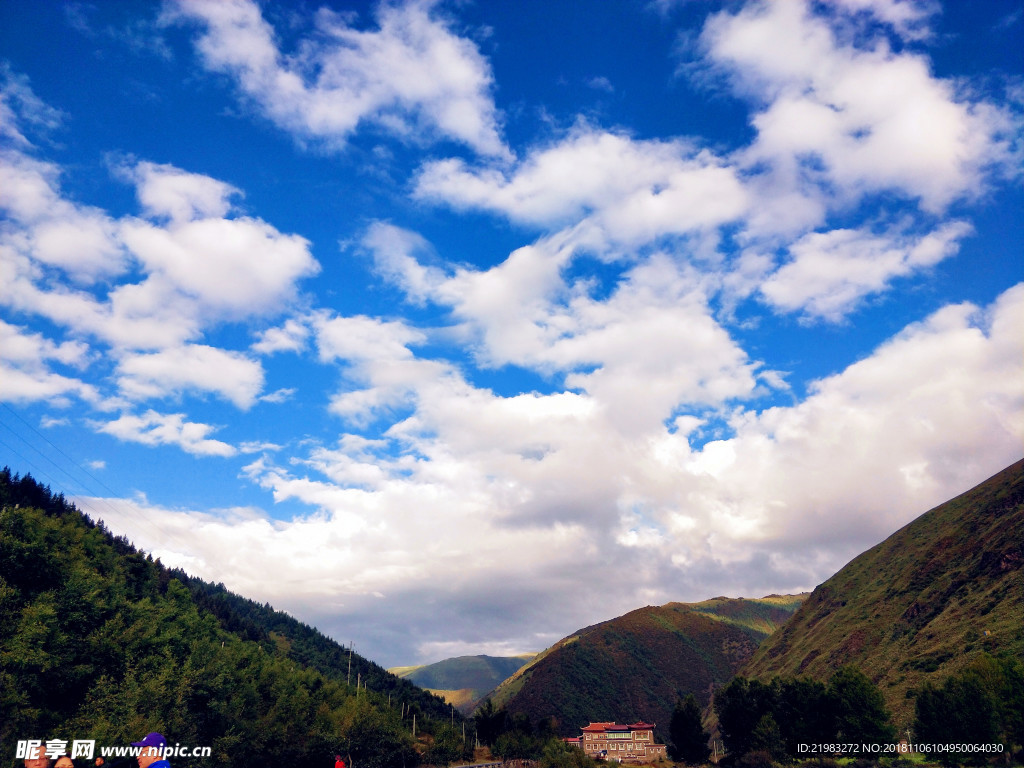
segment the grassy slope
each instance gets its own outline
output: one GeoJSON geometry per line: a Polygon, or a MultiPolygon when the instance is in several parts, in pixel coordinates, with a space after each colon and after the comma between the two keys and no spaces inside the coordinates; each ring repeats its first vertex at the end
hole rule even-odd
{"type": "Polygon", "coordinates": [[[727,682],[765,636],[796,610],[801,598],[752,600],[719,598],[694,604],[675,603],[638,609],[621,617],[586,628],[552,646],[500,686],[491,696],[496,706],[505,705],[510,713],[525,713],[533,719],[554,716],[560,732],[569,735],[591,720],[635,721],[639,718],[660,724],[665,731],[676,699],[692,692],[705,704],[713,686],[727,682]]]}
{"type": "Polygon", "coordinates": [[[776,675],[805,675],[824,680],[839,666],[852,662],[878,683],[899,726],[913,718],[913,692],[926,680],[941,681],[981,652],[1023,654],[1024,650],[1024,461],[1020,461],[968,492],[924,514],[854,560],[817,588],[784,628],[766,641],[742,672],[763,679],[776,675]]]}

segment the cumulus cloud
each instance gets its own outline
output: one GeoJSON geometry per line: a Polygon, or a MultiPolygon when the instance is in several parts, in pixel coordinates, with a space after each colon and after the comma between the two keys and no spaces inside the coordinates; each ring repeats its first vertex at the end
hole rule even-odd
{"type": "Polygon", "coordinates": [[[426,135],[458,141],[485,155],[508,156],[499,134],[498,115],[490,95],[493,78],[488,64],[473,42],[454,33],[428,0],[380,4],[376,13],[377,28],[363,31],[352,26],[346,16],[323,9],[316,16],[316,35],[305,39],[290,56],[282,52],[272,26],[262,17],[259,5],[248,0],[177,2],[172,17],[198,22],[203,29],[195,43],[207,68],[233,76],[243,94],[254,102],[265,116],[299,138],[319,140],[340,147],[362,125],[371,125],[410,139],[426,135]]]}
{"type": "Polygon", "coordinates": [[[363,316],[339,317],[323,314],[315,324],[317,345],[321,362],[342,362],[349,385],[331,396],[329,411],[355,424],[364,425],[380,414],[401,405],[415,401],[420,385],[453,376],[451,367],[442,362],[417,358],[409,347],[426,341],[426,335],[400,321],[384,321],[363,316]]]}
{"type": "Polygon", "coordinates": [[[97,431],[111,435],[123,441],[140,443],[148,446],[171,445],[176,446],[187,453],[198,456],[214,456],[229,457],[236,454],[237,450],[230,444],[206,437],[217,428],[205,424],[186,421],[184,413],[161,414],[153,410],[149,410],[140,416],[132,414],[123,414],[115,421],[94,424],[97,431]]]}
{"type": "Polygon", "coordinates": [[[63,198],[59,190],[59,169],[53,164],[37,160],[19,151],[0,152],[0,207],[9,219],[0,229],[0,247],[10,254],[9,259],[31,259],[37,266],[36,272],[47,267],[58,268],[77,283],[87,285],[101,279],[119,275],[127,267],[123,249],[117,241],[115,222],[99,209],[75,204],[63,198]]]}
{"type": "Polygon", "coordinates": [[[19,402],[43,401],[56,402],[64,396],[74,395],[89,402],[95,402],[100,398],[95,387],[77,378],[63,375],[50,370],[50,361],[80,369],[88,364],[89,348],[81,342],[69,341],[58,344],[40,334],[0,320],[0,401],[19,402]]]}
{"type": "Polygon", "coordinates": [[[859,550],[1018,457],[1024,433],[1024,392],[1020,387],[1024,285],[1017,285],[985,308],[955,303],[906,328],[864,359],[815,384],[807,398],[791,406],[733,412],[731,437],[702,444],[696,437],[700,420],[689,417],[623,440],[585,394],[500,396],[467,385],[439,387],[422,400],[414,419],[401,421],[379,440],[349,435],[286,469],[262,458],[245,468],[250,478],[272,492],[276,501],[300,500],[319,511],[287,522],[206,514],[150,511],[164,525],[192,531],[187,544],[152,541],[160,557],[187,557],[194,572],[290,610],[331,632],[383,650],[385,664],[421,658],[447,643],[503,642],[518,650],[536,650],[597,616],[610,617],[645,603],[706,597],[710,590],[739,594],[812,588],[859,550]],[[260,552],[281,565],[280,577],[268,583],[254,565],[260,552]],[[563,592],[582,582],[589,588],[568,605],[563,592]],[[329,559],[303,556],[311,550],[331,552],[329,559]],[[442,628],[430,618],[440,613],[448,617],[442,628]],[[388,441],[400,441],[407,450],[391,451],[388,441]]]}
{"type": "Polygon", "coordinates": [[[278,352],[299,352],[304,349],[310,332],[308,327],[302,322],[294,318],[289,318],[283,326],[264,330],[258,334],[258,340],[251,345],[250,349],[254,352],[265,355],[274,354],[278,352]]]}
{"type": "Polygon", "coordinates": [[[563,226],[587,217],[615,243],[640,244],[667,235],[675,235],[718,226],[737,219],[747,210],[748,196],[734,169],[726,166],[719,158],[684,141],[637,141],[626,136],[581,126],[559,143],[534,150],[509,174],[494,168],[473,169],[457,158],[426,163],[416,182],[416,196],[464,209],[477,208],[501,213],[514,220],[542,226],[563,226]]]}
{"type": "MultiPolygon", "coordinates": [[[[701,37],[709,60],[729,74],[737,87],[763,106],[752,118],[758,136],[747,152],[747,163],[769,163],[781,174],[793,174],[845,202],[852,196],[892,190],[918,200],[926,210],[942,211],[953,201],[980,193],[989,165],[1006,162],[1005,147],[1001,139],[1007,119],[990,105],[961,98],[952,82],[933,77],[926,57],[906,51],[895,54],[881,37],[873,37],[858,46],[840,39],[826,17],[814,15],[806,2],[753,3],[736,12],[723,11],[708,20],[701,37]]],[[[915,11],[909,4],[851,1],[846,7],[885,12],[893,23],[914,21],[915,11]]]]}
{"type": "Polygon", "coordinates": [[[421,235],[383,221],[376,221],[369,226],[361,241],[362,246],[372,254],[376,271],[386,280],[400,287],[408,298],[415,303],[422,303],[431,296],[446,276],[440,269],[423,262],[434,255],[433,248],[421,235]]]}
{"type": "Polygon", "coordinates": [[[195,302],[197,311],[214,319],[237,319],[277,312],[294,297],[298,279],[316,273],[319,267],[308,251],[308,242],[297,236],[284,236],[270,225],[258,220],[213,218],[190,222],[166,229],[139,220],[123,224],[121,235],[126,245],[150,273],[150,283],[154,290],[172,290],[195,302]]]}
{"type": "Polygon", "coordinates": [[[57,167],[15,151],[0,156],[0,208],[9,213],[9,221],[0,230],[1,272],[11,289],[1,300],[20,311],[42,315],[77,332],[94,336],[117,347],[154,348],[177,345],[196,338],[210,324],[279,314],[296,297],[298,281],[320,271],[304,237],[283,234],[265,222],[249,217],[226,218],[235,189],[221,181],[168,166],[142,162],[118,173],[136,183],[141,205],[160,223],[132,217],[113,219],[98,209],[70,202],[60,192],[57,167]],[[98,281],[123,276],[132,265],[144,275],[139,282],[121,282],[103,293],[98,281]],[[51,268],[66,274],[79,289],[50,278],[51,268]]]}
{"type": "Polygon", "coordinates": [[[694,476],[703,478],[714,488],[699,492],[721,506],[719,513],[742,524],[732,538],[737,545],[743,540],[769,542],[781,552],[807,545],[835,548],[849,540],[855,550],[881,538],[907,520],[907,515],[919,513],[983,479],[990,468],[1004,466],[1018,458],[1024,430],[1024,391],[1020,388],[1019,361],[1024,351],[1024,340],[1014,328],[1024,317],[1024,285],[1016,285],[985,309],[969,304],[948,305],[921,322],[910,325],[868,357],[813,385],[810,396],[796,406],[741,413],[734,418],[735,437],[707,444],[697,453],[677,441],[681,452],[672,456],[694,476]]]}
{"type": "Polygon", "coordinates": [[[261,365],[239,353],[208,346],[194,344],[161,350],[157,352],[127,354],[117,363],[117,379],[119,388],[124,395],[134,400],[179,396],[185,392],[198,393],[210,392],[220,395],[241,409],[248,409],[254,404],[263,386],[264,374],[261,365]]]}
{"type": "Polygon", "coordinates": [[[770,304],[787,311],[802,310],[806,316],[836,321],[845,317],[862,297],[883,291],[893,279],[933,265],[955,253],[960,239],[972,231],[966,222],[955,221],[944,224],[936,231],[917,238],[901,236],[880,236],[867,232],[847,229],[806,235],[788,247],[792,259],[765,280],[759,291],[770,304]]]}
{"type": "Polygon", "coordinates": [[[226,183],[201,174],[190,173],[169,165],[160,165],[148,162],[140,162],[136,166],[122,169],[122,173],[135,183],[138,199],[147,215],[154,217],[166,217],[177,224],[203,218],[224,218],[230,209],[230,198],[241,193],[238,189],[226,183]]]}
{"type": "Polygon", "coordinates": [[[449,276],[434,268],[425,279],[425,270],[406,249],[395,248],[394,242],[418,242],[412,233],[399,234],[390,226],[388,243],[374,242],[378,262],[387,262],[393,281],[450,308],[465,333],[478,340],[477,359],[485,365],[499,366],[511,363],[549,375],[563,374],[566,386],[592,395],[608,418],[625,431],[645,430],[669,417],[681,405],[717,406],[731,399],[748,397],[754,389],[753,365],[713,316],[699,275],[666,254],[656,254],[621,274],[609,296],[593,297],[587,277],[572,283],[564,273],[578,246],[574,232],[563,233],[515,251],[506,261],[489,270],[454,269],[449,276]]]}

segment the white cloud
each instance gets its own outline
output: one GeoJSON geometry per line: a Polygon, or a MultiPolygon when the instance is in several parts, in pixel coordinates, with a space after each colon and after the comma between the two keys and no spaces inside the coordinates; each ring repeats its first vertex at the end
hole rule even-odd
{"type": "Polygon", "coordinates": [[[234,456],[237,452],[235,448],[229,444],[208,437],[216,428],[206,424],[185,421],[185,414],[161,414],[150,409],[140,416],[129,414],[123,414],[115,421],[94,424],[97,431],[111,435],[123,441],[139,443],[150,446],[171,445],[176,446],[187,453],[198,456],[216,456],[227,457],[234,456]]]}
{"type": "Polygon", "coordinates": [[[214,316],[235,319],[279,312],[294,296],[298,279],[318,273],[320,267],[310,254],[308,241],[296,235],[285,235],[258,218],[223,219],[230,207],[228,198],[238,191],[229,185],[206,176],[184,172],[171,166],[139,163],[134,170],[140,201],[151,215],[171,217],[168,225],[160,226],[139,220],[126,220],[121,224],[120,237],[150,275],[149,280],[161,287],[165,284],[198,304],[199,309],[214,316]]]}
{"type": "Polygon", "coordinates": [[[316,321],[316,339],[321,361],[339,360],[357,362],[378,360],[387,362],[407,360],[414,357],[407,345],[425,342],[424,334],[399,321],[384,321],[364,316],[342,317],[331,317],[324,315],[316,321]]]}
{"type": "Polygon", "coordinates": [[[286,402],[291,399],[292,399],[297,391],[297,388],[281,388],[260,397],[259,402],[278,403],[286,402]]]}
{"type": "Polygon", "coordinates": [[[51,361],[81,369],[88,364],[89,347],[80,342],[65,342],[58,344],[38,333],[29,332],[24,328],[0,320],[0,401],[30,402],[35,401],[54,401],[67,395],[73,395],[90,402],[96,402],[99,398],[96,388],[80,380],[51,371],[48,365],[51,361]]]}
{"type": "Polygon", "coordinates": [[[895,235],[877,235],[857,230],[837,230],[806,235],[788,247],[793,258],[768,278],[761,287],[761,293],[769,303],[785,311],[802,310],[807,316],[836,321],[848,314],[861,298],[885,290],[893,279],[933,265],[956,252],[960,239],[972,231],[967,223],[954,221],[943,225],[936,231],[917,238],[895,235]]]}
{"type": "Polygon", "coordinates": [[[428,0],[381,4],[376,14],[378,29],[363,31],[351,27],[345,17],[322,8],[316,18],[316,35],[305,39],[293,55],[280,52],[273,28],[262,18],[259,6],[247,0],[192,0],[177,3],[173,16],[199,22],[203,28],[196,44],[208,69],[233,75],[241,91],[272,121],[302,139],[320,140],[339,147],[362,125],[369,124],[411,139],[429,137],[454,139],[485,155],[508,156],[499,134],[498,116],[490,95],[492,77],[489,65],[472,42],[453,33],[428,0]]]}
{"type": "Polygon", "coordinates": [[[274,354],[278,352],[300,352],[304,350],[310,330],[302,321],[290,317],[283,326],[264,330],[258,334],[258,340],[251,345],[250,349],[254,352],[264,355],[274,354]]]}
{"type": "MultiPolygon", "coordinates": [[[[570,285],[562,275],[577,246],[576,232],[568,231],[515,251],[501,264],[487,271],[458,268],[450,278],[433,269],[429,279],[420,279],[425,271],[405,247],[389,251],[381,245],[376,252],[378,262],[387,259],[394,281],[451,309],[462,330],[478,341],[477,358],[483,364],[495,367],[511,363],[547,374],[564,374],[566,386],[590,394],[616,426],[629,433],[645,430],[667,418],[682,404],[718,405],[730,399],[748,397],[754,390],[753,364],[712,316],[699,274],[664,254],[654,254],[620,275],[608,297],[594,298],[587,276],[570,285]]],[[[425,248],[409,233],[397,234],[391,226],[388,241],[414,242],[421,251],[425,248]]],[[[376,338],[367,345],[372,349],[383,348],[376,338]]]]}
{"type": "Polygon", "coordinates": [[[38,98],[33,91],[27,77],[14,73],[6,62],[0,62],[0,138],[5,139],[22,148],[32,147],[32,143],[25,134],[30,128],[48,132],[60,126],[64,118],[63,114],[38,98]]]}
{"type": "Polygon", "coordinates": [[[261,516],[221,516],[148,510],[162,529],[190,532],[183,542],[156,539],[126,517],[113,530],[131,530],[163,557],[187,557],[194,572],[261,600],[270,600],[332,633],[366,623],[355,639],[393,654],[385,663],[414,659],[441,643],[505,642],[516,648],[536,649],[550,643],[535,633],[564,634],[597,616],[615,616],[639,604],[705,597],[710,591],[738,594],[808,588],[921,512],[963,490],[1019,457],[1024,431],[1024,398],[1018,365],[1024,351],[1024,284],[1006,292],[987,309],[953,304],[905,330],[863,360],[816,384],[807,398],[793,406],[733,413],[734,436],[696,447],[700,420],[681,416],[674,432],[659,426],[624,440],[604,418],[590,396],[568,393],[503,397],[453,381],[423,383],[414,416],[395,425],[381,441],[348,435],[332,448],[317,448],[288,471],[260,458],[245,471],[279,501],[298,500],[319,510],[308,517],[278,523],[261,516]],[[280,565],[278,577],[268,582],[255,564],[269,557],[280,565]],[[583,581],[590,588],[569,606],[563,595],[583,581]],[[440,611],[451,618],[441,626],[429,618],[440,611]]]}
{"type": "Polygon", "coordinates": [[[123,250],[117,241],[115,223],[100,210],[66,201],[61,195],[58,184],[59,170],[55,165],[36,160],[16,151],[0,152],[0,207],[11,220],[0,230],[0,246],[22,256],[31,258],[40,266],[59,268],[76,282],[86,284],[122,273],[127,265],[123,250]]]}
{"type": "Polygon", "coordinates": [[[932,34],[929,24],[930,18],[941,10],[939,3],[934,0],[838,0],[833,4],[851,14],[864,14],[890,26],[905,39],[918,40],[929,38],[932,34]]]}
{"type": "Polygon", "coordinates": [[[278,315],[297,297],[299,281],[320,271],[304,237],[283,234],[265,222],[252,218],[226,218],[234,188],[220,181],[169,166],[140,163],[119,173],[137,183],[141,205],[153,216],[170,219],[159,224],[135,218],[113,219],[99,210],[67,201],[58,187],[58,168],[15,151],[0,155],[0,206],[11,218],[0,230],[0,273],[12,290],[3,294],[2,302],[23,312],[40,315],[81,334],[92,335],[115,346],[142,349],[175,346],[198,337],[208,324],[278,315]],[[141,281],[115,283],[104,296],[99,281],[120,277],[133,265],[142,273],[141,281]],[[63,272],[82,288],[71,288],[52,274],[53,268],[63,272]]]}
{"type": "MultiPolygon", "coordinates": [[[[770,163],[780,174],[794,171],[820,188],[820,194],[837,194],[841,201],[872,192],[894,190],[918,200],[928,211],[939,212],[958,199],[975,195],[982,189],[988,167],[1005,161],[1005,148],[1000,138],[1007,121],[993,106],[982,102],[973,103],[959,97],[953,83],[933,77],[927,59],[908,51],[894,54],[880,36],[858,46],[840,40],[826,18],[812,14],[806,2],[749,4],[737,13],[721,12],[707,21],[701,38],[710,60],[733,76],[738,87],[766,106],[752,118],[758,138],[746,152],[746,163],[770,163]]],[[[883,11],[893,23],[910,23],[915,15],[909,3],[850,2],[846,5],[883,11]]]]}
{"type": "Polygon", "coordinates": [[[710,487],[700,492],[706,503],[722,505],[717,513],[747,524],[743,536],[733,536],[738,551],[754,540],[781,551],[806,545],[837,550],[845,539],[856,549],[879,540],[913,516],[965,489],[1018,458],[1024,433],[1024,396],[1019,369],[1024,343],[1018,329],[1024,318],[1024,284],[1006,291],[987,311],[968,304],[946,306],[921,323],[912,325],[864,359],[813,386],[811,396],[796,406],[738,415],[735,438],[706,445],[699,453],[675,455],[690,473],[707,478],[710,487]]]}
{"type": "Polygon", "coordinates": [[[383,321],[363,316],[345,317],[330,317],[325,314],[314,323],[320,359],[324,362],[339,361],[345,364],[346,378],[360,388],[344,388],[331,397],[329,411],[348,420],[353,424],[364,425],[381,413],[414,400],[419,387],[425,383],[450,378],[454,374],[448,365],[437,361],[417,359],[408,346],[423,343],[427,336],[400,321],[383,321]]]}
{"type": "Polygon", "coordinates": [[[238,189],[226,183],[201,174],[190,173],[169,165],[160,165],[148,162],[140,162],[133,168],[125,168],[121,172],[135,183],[139,201],[147,215],[154,217],[167,217],[175,223],[179,223],[208,218],[224,218],[230,210],[230,198],[241,193],[238,189]]]}
{"type": "Polygon", "coordinates": [[[265,222],[251,219],[205,219],[167,228],[159,227],[141,221],[126,222],[122,227],[121,235],[126,245],[150,273],[149,279],[154,290],[170,289],[195,302],[197,311],[213,318],[239,319],[277,313],[295,296],[297,280],[318,272],[319,267],[310,254],[307,241],[297,236],[283,235],[265,222]]]}
{"type": "Polygon", "coordinates": [[[208,346],[194,344],[147,353],[126,354],[117,364],[117,379],[119,388],[124,395],[134,400],[178,396],[186,392],[195,393],[211,392],[220,395],[242,409],[249,409],[255,402],[263,386],[264,376],[261,365],[239,353],[208,346]]]}
{"type": "Polygon", "coordinates": [[[378,220],[369,226],[360,244],[372,253],[376,270],[384,278],[401,288],[410,300],[421,303],[435,291],[445,276],[438,268],[423,264],[423,259],[434,256],[434,251],[426,240],[416,233],[378,220]]]}
{"type": "Polygon", "coordinates": [[[578,126],[569,136],[551,146],[534,150],[509,175],[493,168],[470,169],[463,160],[451,159],[426,163],[416,182],[416,196],[463,208],[476,208],[499,212],[516,221],[545,226],[566,226],[586,217],[616,243],[639,244],[665,236],[714,228],[743,216],[749,203],[747,194],[736,173],[708,151],[700,151],[684,141],[638,141],[622,135],[578,126]]]}

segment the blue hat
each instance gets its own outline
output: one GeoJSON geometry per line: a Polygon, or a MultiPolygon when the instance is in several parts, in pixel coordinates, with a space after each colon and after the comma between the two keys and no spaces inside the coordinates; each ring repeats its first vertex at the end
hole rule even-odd
{"type": "Polygon", "coordinates": [[[131,745],[138,747],[149,747],[166,748],[166,741],[160,733],[154,732],[149,732],[144,739],[138,742],[132,742],[131,745]]]}

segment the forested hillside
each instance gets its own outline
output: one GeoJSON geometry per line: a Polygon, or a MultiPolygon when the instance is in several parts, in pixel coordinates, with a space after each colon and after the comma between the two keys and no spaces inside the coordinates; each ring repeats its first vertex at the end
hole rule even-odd
{"type": "MultiPolygon", "coordinates": [[[[124,745],[152,730],[164,733],[170,743],[212,747],[214,753],[202,765],[230,765],[242,758],[247,765],[330,765],[335,752],[350,755],[361,768],[396,768],[418,763],[409,722],[416,713],[420,733],[442,728],[438,715],[447,723],[450,709],[440,700],[353,653],[351,686],[347,682],[348,652],[319,633],[281,613],[162,566],[28,477],[20,477],[0,470],[0,754],[5,761],[13,758],[17,739],[95,739],[98,745],[124,745]],[[368,684],[365,690],[356,689],[357,673],[368,684]]],[[[175,768],[188,768],[189,760],[176,759],[175,768]]]]}
{"type": "Polygon", "coordinates": [[[362,656],[343,647],[314,628],[281,611],[275,610],[269,603],[261,604],[228,591],[223,584],[213,584],[189,575],[179,569],[171,569],[168,573],[188,587],[198,606],[216,616],[222,627],[246,638],[273,645],[277,652],[302,665],[316,669],[328,677],[349,682],[354,686],[359,680],[369,689],[414,707],[426,716],[449,720],[451,715],[449,706],[439,697],[431,694],[417,681],[400,677],[362,656]]]}

